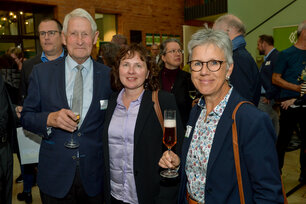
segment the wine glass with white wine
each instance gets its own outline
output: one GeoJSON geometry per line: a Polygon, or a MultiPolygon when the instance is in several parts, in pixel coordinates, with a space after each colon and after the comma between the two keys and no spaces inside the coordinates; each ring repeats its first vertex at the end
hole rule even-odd
{"type": "MultiPolygon", "coordinates": [[[[77,128],[74,132],[73,131],[70,135],[69,139],[64,143],[65,147],[72,149],[78,148],[79,146],[79,141],[78,143],[77,139],[74,138],[75,134],[78,129],[78,126],[77,128]]],[[[77,120],[75,121],[78,125],[80,121],[80,113],[78,112],[72,112],[76,115],[77,119],[77,120]]],[[[73,111],[72,102],[72,98],[71,101],[71,108],[73,111]]]]}
{"type": "MultiPolygon", "coordinates": [[[[64,145],[65,145],[65,147],[72,149],[74,149],[78,147],[79,147],[79,142],[75,139],[74,138],[74,133],[78,130],[74,130],[76,131],[72,132],[70,138],[66,141],[64,145]]],[[[80,119],[80,114],[77,112],[72,112],[77,116],[77,120],[74,122],[79,123],[80,119]]]]}

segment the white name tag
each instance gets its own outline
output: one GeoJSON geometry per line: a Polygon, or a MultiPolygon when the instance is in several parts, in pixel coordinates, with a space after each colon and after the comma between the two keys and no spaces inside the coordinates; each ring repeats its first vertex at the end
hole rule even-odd
{"type": "Polygon", "coordinates": [[[100,100],[100,110],[106,110],[108,106],[108,100],[100,100]]]}
{"type": "Polygon", "coordinates": [[[265,66],[267,66],[271,64],[271,61],[267,61],[265,64],[265,66]]]}
{"type": "Polygon", "coordinates": [[[192,126],[188,125],[186,127],[185,137],[188,138],[189,138],[192,128],[192,126]]]}

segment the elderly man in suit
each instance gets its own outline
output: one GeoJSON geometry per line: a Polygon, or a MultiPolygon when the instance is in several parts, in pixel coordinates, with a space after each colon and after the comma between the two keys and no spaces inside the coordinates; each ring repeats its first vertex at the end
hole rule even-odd
{"type": "Polygon", "coordinates": [[[227,14],[220,17],[216,20],[214,24],[213,29],[223,31],[227,33],[230,38],[232,42],[233,48],[233,52],[234,68],[229,80],[232,86],[233,85],[240,95],[257,106],[260,98],[260,80],[259,71],[257,66],[254,60],[249,52],[245,49],[246,43],[244,37],[246,30],[245,26],[241,20],[237,17],[231,14],[227,14]]]}
{"type": "Polygon", "coordinates": [[[42,140],[39,158],[37,183],[39,187],[43,203],[102,203],[102,151],[102,139],[101,135],[103,127],[105,111],[107,107],[108,99],[111,93],[109,72],[109,68],[93,60],[90,56],[93,46],[97,41],[98,33],[96,23],[89,13],[83,9],[76,9],[65,16],[62,35],[63,42],[68,51],[67,57],[35,66],[31,74],[28,94],[25,100],[21,118],[23,127],[42,136],[42,140]],[[66,141],[71,138],[79,145],[67,145],[66,141]]]}

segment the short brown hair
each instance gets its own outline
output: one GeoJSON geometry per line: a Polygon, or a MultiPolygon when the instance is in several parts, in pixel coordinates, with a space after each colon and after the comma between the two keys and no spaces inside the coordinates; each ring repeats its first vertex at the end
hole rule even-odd
{"type": "Polygon", "coordinates": [[[263,41],[267,43],[269,45],[275,46],[274,45],[274,40],[272,36],[268,35],[260,35],[259,38],[262,43],[263,41]]]}
{"type": "Polygon", "coordinates": [[[134,54],[139,54],[141,60],[145,62],[146,63],[149,74],[148,78],[145,80],[144,84],[144,88],[148,90],[154,91],[158,89],[159,87],[157,76],[154,70],[156,70],[154,61],[151,58],[146,49],[142,45],[136,44],[132,44],[121,48],[116,60],[115,66],[111,71],[111,83],[112,87],[115,91],[119,91],[124,87],[120,80],[119,75],[119,69],[121,61],[128,58],[128,59],[132,58],[136,55],[134,54]]]}

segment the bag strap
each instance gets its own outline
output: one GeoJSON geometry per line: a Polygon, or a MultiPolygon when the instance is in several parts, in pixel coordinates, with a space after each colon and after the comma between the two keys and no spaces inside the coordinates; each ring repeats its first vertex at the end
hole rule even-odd
{"type": "Polygon", "coordinates": [[[158,94],[159,90],[155,90],[157,91],[153,91],[152,94],[152,100],[154,103],[154,108],[157,116],[159,120],[160,124],[162,128],[162,130],[164,130],[163,125],[164,127],[163,117],[160,106],[158,98],[158,94]]]}
{"type": "Polygon", "coordinates": [[[245,200],[244,196],[242,180],[240,164],[239,150],[238,143],[237,129],[236,122],[236,113],[240,106],[244,103],[248,103],[252,104],[251,102],[247,101],[240,101],[242,102],[238,103],[233,112],[232,115],[233,122],[232,127],[232,136],[233,146],[235,165],[237,178],[239,191],[240,201],[241,204],[245,204],[245,200]]]}
{"type": "MultiPolygon", "coordinates": [[[[239,152],[238,139],[236,121],[236,113],[240,106],[245,103],[254,104],[248,101],[240,101],[242,102],[238,103],[233,112],[232,117],[233,121],[232,128],[232,136],[233,146],[234,156],[236,171],[237,178],[239,191],[240,201],[241,204],[245,204],[245,200],[244,196],[242,180],[240,162],[239,152]]],[[[288,204],[288,203],[282,180],[281,179],[283,198],[284,196],[284,204],[288,204]]]]}

